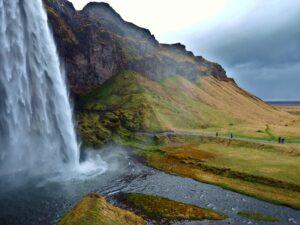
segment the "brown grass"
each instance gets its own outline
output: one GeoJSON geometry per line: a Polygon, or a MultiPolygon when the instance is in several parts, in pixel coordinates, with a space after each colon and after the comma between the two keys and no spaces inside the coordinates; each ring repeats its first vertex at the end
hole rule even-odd
{"type": "Polygon", "coordinates": [[[288,113],[299,116],[300,114],[300,106],[276,106],[276,108],[282,111],[288,112],[288,113]]]}

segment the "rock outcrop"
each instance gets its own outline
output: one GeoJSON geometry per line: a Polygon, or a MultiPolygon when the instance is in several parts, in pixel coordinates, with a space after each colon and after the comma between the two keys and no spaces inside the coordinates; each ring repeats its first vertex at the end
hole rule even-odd
{"type": "Polygon", "coordinates": [[[89,3],[82,11],[76,11],[72,4],[66,0],[43,0],[48,13],[49,22],[53,30],[59,53],[63,60],[67,74],[72,93],[77,94],[85,93],[99,86],[114,75],[124,70],[131,70],[139,73],[153,80],[159,80],[170,76],[179,75],[184,77],[192,81],[197,79],[200,76],[212,75],[223,80],[227,79],[226,73],[220,65],[208,61],[200,56],[196,57],[193,53],[186,50],[185,46],[179,43],[171,45],[161,44],[157,41],[150,31],[123,20],[119,14],[106,3],[89,3]]]}

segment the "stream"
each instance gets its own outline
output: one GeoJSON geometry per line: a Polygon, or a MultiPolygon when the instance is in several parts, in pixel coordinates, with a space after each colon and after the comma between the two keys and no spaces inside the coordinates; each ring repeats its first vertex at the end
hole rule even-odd
{"type": "Polygon", "coordinates": [[[214,186],[195,181],[191,179],[170,175],[144,165],[130,150],[115,146],[108,146],[101,153],[102,159],[108,163],[108,169],[105,173],[98,175],[89,175],[67,178],[63,176],[36,177],[22,183],[14,183],[13,180],[21,180],[1,177],[0,184],[0,225],[51,225],[56,224],[64,213],[69,210],[85,195],[91,192],[97,192],[108,198],[119,192],[129,192],[156,195],[214,210],[228,215],[229,219],[221,221],[181,221],[173,224],[180,225],[208,225],[241,225],[245,224],[262,225],[274,224],[287,225],[291,225],[300,224],[300,211],[254,199],[250,197],[214,186]],[[281,220],[278,223],[258,222],[243,218],[236,215],[240,211],[251,211],[273,216],[281,220]]]}

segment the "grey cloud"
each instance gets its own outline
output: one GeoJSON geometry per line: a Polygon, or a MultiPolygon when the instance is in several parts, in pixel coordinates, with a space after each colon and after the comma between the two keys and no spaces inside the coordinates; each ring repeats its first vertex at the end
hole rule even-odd
{"type": "Polygon", "coordinates": [[[216,61],[222,64],[228,72],[228,74],[234,77],[240,86],[260,97],[264,99],[282,99],[291,100],[300,99],[300,1],[296,0],[278,1],[257,1],[257,7],[246,15],[232,22],[224,21],[212,25],[210,29],[197,31],[196,27],[188,33],[182,36],[182,41],[186,43],[188,47],[197,53],[211,60],[216,61]]]}
{"type": "Polygon", "coordinates": [[[300,100],[300,63],[296,63],[294,64],[287,64],[280,67],[258,67],[251,65],[247,65],[234,67],[228,70],[228,74],[238,74],[235,79],[239,85],[257,96],[266,100],[300,100]]]}

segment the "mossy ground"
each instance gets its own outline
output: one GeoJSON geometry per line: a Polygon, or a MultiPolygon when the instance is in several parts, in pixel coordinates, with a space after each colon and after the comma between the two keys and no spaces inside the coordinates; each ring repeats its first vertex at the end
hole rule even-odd
{"type": "Polygon", "coordinates": [[[261,213],[250,212],[240,211],[242,212],[238,212],[238,216],[239,214],[242,218],[243,217],[253,220],[257,221],[272,222],[279,222],[280,220],[274,217],[267,215],[259,214],[261,213]]]}
{"type": "Polygon", "coordinates": [[[142,218],[129,211],[118,208],[111,205],[107,203],[105,199],[97,194],[90,194],[85,197],[75,206],[73,210],[65,214],[59,223],[59,225],[120,225],[145,225],[146,223],[142,218]]]}
{"type": "Polygon", "coordinates": [[[122,194],[118,197],[126,204],[135,211],[142,214],[147,218],[155,221],[159,224],[167,224],[171,221],[178,220],[206,220],[204,219],[213,220],[222,220],[228,218],[224,215],[216,212],[212,210],[202,208],[192,205],[186,204],[168,199],[163,197],[146,195],[144,194],[131,193],[129,194],[122,194]]]}
{"type": "Polygon", "coordinates": [[[232,190],[278,204],[283,204],[298,209],[300,208],[300,200],[299,196],[300,190],[299,169],[299,147],[294,147],[250,142],[217,138],[207,138],[175,136],[169,138],[168,144],[158,144],[157,138],[150,141],[149,137],[144,139],[139,136],[138,141],[124,142],[123,144],[128,145],[138,150],[139,154],[143,156],[148,164],[156,168],[172,174],[180,175],[204,182],[218,185],[224,188],[232,190]]]}

